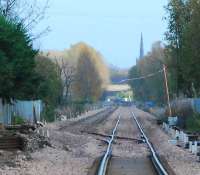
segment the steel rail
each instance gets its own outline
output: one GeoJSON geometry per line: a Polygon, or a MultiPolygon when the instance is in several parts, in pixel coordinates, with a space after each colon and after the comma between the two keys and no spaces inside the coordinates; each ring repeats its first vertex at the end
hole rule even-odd
{"type": "Polygon", "coordinates": [[[105,175],[106,173],[107,165],[109,160],[112,153],[112,145],[115,135],[117,128],[118,127],[121,116],[119,116],[116,124],[112,132],[112,135],[111,135],[109,140],[107,141],[108,145],[107,149],[101,161],[100,166],[98,170],[98,175],[105,175]]]}
{"type": "Polygon", "coordinates": [[[133,117],[136,123],[142,134],[142,135],[144,138],[151,152],[154,165],[156,168],[159,174],[160,175],[168,175],[167,171],[165,169],[159,159],[156,152],[153,147],[148,138],[144,132],[142,127],[139,123],[134,113],[132,112],[133,117]]]}

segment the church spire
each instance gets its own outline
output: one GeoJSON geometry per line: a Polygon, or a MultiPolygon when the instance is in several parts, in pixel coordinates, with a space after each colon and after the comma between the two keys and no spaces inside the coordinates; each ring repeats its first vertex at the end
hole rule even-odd
{"type": "Polygon", "coordinates": [[[140,47],[140,54],[139,59],[142,59],[144,56],[144,49],[143,40],[143,36],[141,32],[141,36],[140,47]]]}

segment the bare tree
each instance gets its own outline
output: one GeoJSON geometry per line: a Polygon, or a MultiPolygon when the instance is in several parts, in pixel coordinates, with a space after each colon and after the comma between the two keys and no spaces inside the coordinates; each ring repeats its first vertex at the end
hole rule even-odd
{"type": "MultiPolygon", "coordinates": [[[[49,0],[47,0],[43,1],[42,6],[39,2],[39,0],[0,0],[0,13],[6,17],[7,18],[13,20],[18,20],[22,23],[23,23],[25,27],[28,31],[32,31],[45,17],[46,12],[49,6],[49,0]]],[[[33,39],[36,39],[40,37],[46,33],[50,30],[49,27],[47,27],[44,29],[36,35],[33,39]]]]}
{"type": "Polygon", "coordinates": [[[70,65],[68,62],[63,59],[61,59],[61,63],[58,63],[57,59],[56,62],[58,66],[59,64],[60,70],[60,74],[62,78],[63,82],[63,86],[64,92],[63,91],[64,98],[67,103],[69,103],[71,96],[72,91],[71,90],[72,85],[75,80],[75,74],[76,70],[74,66],[70,65]]]}
{"type": "Polygon", "coordinates": [[[14,7],[16,4],[16,0],[0,0],[0,8],[3,15],[7,17],[7,16],[11,16],[11,12],[14,7]]]}

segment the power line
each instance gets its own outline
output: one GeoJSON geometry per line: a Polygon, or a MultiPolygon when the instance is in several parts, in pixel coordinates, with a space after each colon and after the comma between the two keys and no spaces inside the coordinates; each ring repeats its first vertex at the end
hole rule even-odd
{"type": "Polygon", "coordinates": [[[160,70],[156,72],[152,73],[151,73],[147,75],[134,78],[122,80],[118,83],[124,83],[125,82],[139,80],[149,78],[154,76],[158,74],[159,73],[163,72],[165,70],[163,69],[160,70]]]}

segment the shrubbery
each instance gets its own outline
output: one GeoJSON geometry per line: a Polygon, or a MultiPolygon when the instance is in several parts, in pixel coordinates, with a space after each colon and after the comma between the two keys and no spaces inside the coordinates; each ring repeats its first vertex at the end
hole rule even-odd
{"type": "Polygon", "coordinates": [[[38,84],[37,77],[34,71],[35,69],[35,63],[34,58],[38,51],[32,48],[32,40],[25,28],[20,22],[16,21],[11,21],[0,15],[0,76],[0,97],[5,101],[9,102],[13,99],[28,99],[33,98],[35,92],[35,88],[38,84]]]}
{"type": "Polygon", "coordinates": [[[18,125],[25,124],[25,119],[24,121],[23,117],[19,116],[14,116],[13,119],[13,124],[18,125]]]}

